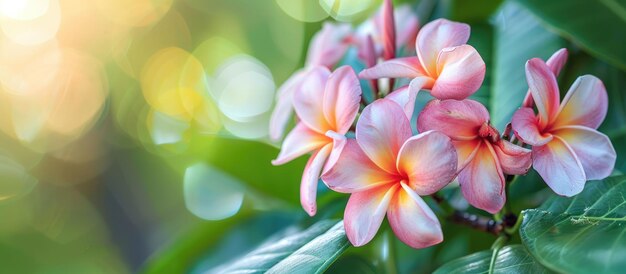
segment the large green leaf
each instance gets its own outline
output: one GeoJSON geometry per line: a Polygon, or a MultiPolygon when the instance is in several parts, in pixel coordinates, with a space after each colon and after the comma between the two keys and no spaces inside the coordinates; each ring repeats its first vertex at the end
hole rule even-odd
{"type": "Polygon", "coordinates": [[[327,221],[318,222],[306,230],[283,238],[270,241],[256,249],[234,262],[230,262],[223,266],[211,270],[210,272],[223,273],[321,273],[327,269],[347,248],[349,244],[344,232],[343,222],[327,221]]]}
{"type": "MultiPolygon", "coordinates": [[[[491,273],[548,273],[549,271],[545,268],[530,255],[522,245],[513,245],[504,247],[497,252],[491,273]]],[[[486,250],[453,260],[439,268],[434,273],[438,274],[447,273],[490,273],[490,269],[491,259],[493,254],[493,250],[486,250]]]]}
{"type": "Polygon", "coordinates": [[[626,70],[626,51],[623,47],[626,43],[626,1],[622,0],[552,0],[548,1],[542,0],[517,0],[545,22],[569,39],[578,44],[595,56],[626,70]]]}
{"type": "Polygon", "coordinates": [[[489,17],[499,6],[504,0],[481,0],[479,4],[473,0],[452,0],[449,18],[452,20],[471,23],[477,22],[481,22],[489,17]]]}
{"type": "Polygon", "coordinates": [[[521,104],[528,88],[525,77],[525,64],[527,60],[536,57],[547,59],[557,50],[564,46],[564,41],[554,34],[544,29],[533,15],[518,4],[513,2],[508,2],[497,12],[494,22],[495,28],[494,37],[495,35],[493,66],[486,69],[492,70],[492,89],[489,107],[493,124],[499,129],[503,129],[510,120],[513,113],[521,104]]]}
{"type": "Polygon", "coordinates": [[[626,231],[626,176],[614,176],[601,181],[591,181],[587,183],[583,192],[572,198],[560,197],[555,196],[544,203],[540,208],[522,211],[523,221],[520,232],[522,240],[530,252],[544,265],[556,271],[572,273],[622,273],[626,267],[626,239],[624,235],[626,231]]]}

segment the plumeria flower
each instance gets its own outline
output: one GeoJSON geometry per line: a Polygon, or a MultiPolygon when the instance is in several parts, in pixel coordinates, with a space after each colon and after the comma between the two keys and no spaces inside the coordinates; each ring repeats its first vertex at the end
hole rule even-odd
{"type": "Polygon", "coordinates": [[[269,134],[271,139],[275,141],[279,140],[283,135],[293,109],[293,94],[306,82],[305,77],[311,69],[321,66],[331,69],[339,62],[350,46],[351,34],[352,28],[347,24],[341,24],[325,23],[320,31],[313,37],[309,46],[309,51],[304,68],[294,73],[278,90],[276,96],[277,103],[271,116],[269,134]]]}
{"type": "Polygon", "coordinates": [[[500,138],[499,132],[489,124],[490,117],[486,108],[478,102],[467,99],[462,101],[452,100],[433,100],[425,107],[418,117],[418,130],[422,132],[432,130],[440,131],[451,138],[458,154],[458,166],[459,174],[458,179],[463,194],[470,204],[491,213],[495,213],[501,210],[506,201],[505,188],[505,174],[515,175],[520,174],[525,174],[531,165],[531,151],[513,144],[500,138]]]}
{"type": "Polygon", "coordinates": [[[381,63],[371,68],[366,69],[358,75],[362,78],[370,79],[385,78],[413,78],[408,89],[413,90],[421,88],[428,89],[435,98],[442,99],[464,99],[478,90],[482,83],[485,73],[485,63],[475,49],[471,46],[466,44],[470,34],[470,27],[466,24],[454,22],[444,19],[439,19],[425,25],[418,33],[416,41],[417,56],[393,59],[381,63]],[[413,81],[424,81],[424,86],[416,85],[413,81]]]}
{"type": "Polygon", "coordinates": [[[525,107],[518,110],[512,118],[512,128],[517,137],[526,143],[532,145],[532,156],[534,168],[553,191],[560,195],[571,196],[581,193],[587,180],[602,179],[610,175],[615,165],[616,153],[608,137],[596,130],[606,116],[608,105],[608,96],[602,81],[592,75],[585,75],[578,78],[571,87],[562,102],[559,104],[559,90],[556,79],[555,74],[545,62],[537,58],[528,61],[526,65],[526,77],[538,114],[534,112],[532,108],[525,107]]]}
{"type": "Polygon", "coordinates": [[[334,165],[322,176],[322,180],[334,191],[351,194],[344,215],[344,224],[347,236],[351,243],[356,246],[364,245],[374,237],[386,214],[393,231],[406,244],[415,248],[422,248],[442,242],[443,237],[439,220],[420,196],[433,194],[449,183],[454,178],[457,164],[457,156],[455,150],[448,137],[441,133],[432,131],[423,133],[413,137],[409,120],[399,105],[394,101],[387,99],[380,99],[369,105],[363,111],[356,125],[356,139],[349,139],[334,165]]]}
{"type": "Polygon", "coordinates": [[[366,21],[358,27],[355,35],[358,45],[360,58],[366,61],[366,65],[371,66],[375,65],[379,58],[386,60],[396,57],[396,51],[403,48],[409,52],[414,50],[414,42],[416,38],[419,27],[419,22],[417,16],[411,9],[410,5],[403,5],[394,9],[390,0],[385,1],[375,16],[366,21]],[[368,45],[370,38],[372,43],[371,47],[368,45]]]}
{"type": "Polygon", "coordinates": [[[302,87],[294,91],[293,103],[296,114],[300,120],[293,130],[287,135],[277,158],[272,163],[276,165],[283,164],[305,154],[313,152],[304,169],[301,184],[301,203],[306,212],[312,216],[316,213],[316,193],[318,180],[322,171],[327,170],[331,167],[336,157],[341,151],[346,142],[344,135],[348,132],[359,110],[361,91],[359,81],[353,69],[347,66],[342,66],[331,74],[329,70],[323,67],[316,67],[306,74],[302,87]]]}

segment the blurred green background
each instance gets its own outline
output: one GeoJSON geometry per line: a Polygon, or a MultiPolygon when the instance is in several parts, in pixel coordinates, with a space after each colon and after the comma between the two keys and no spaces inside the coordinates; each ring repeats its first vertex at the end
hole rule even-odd
{"type": "MultiPolygon", "coordinates": [[[[350,22],[356,27],[379,8],[381,0],[28,0],[0,0],[0,219],[0,273],[155,273],[206,272],[244,254],[274,235],[270,241],[326,218],[341,218],[347,196],[320,190],[318,217],[308,218],[299,206],[299,181],[306,158],[276,168],[269,163],[278,154],[278,145],[267,138],[268,124],[277,88],[304,63],[309,41],[325,20],[350,22]]],[[[610,96],[609,115],[601,129],[611,137],[618,153],[617,170],[626,171],[623,151],[626,144],[626,98],[624,70],[626,66],[624,1],[582,1],[423,0],[393,2],[410,5],[422,24],[439,17],[470,23],[473,32],[469,44],[475,46],[487,64],[487,76],[482,88],[473,96],[490,108],[493,123],[502,130],[526,93],[524,62],[533,57],[546,58],[563,46],[570,50],[570,60],[560,80],[563,93],[578,75],[592,73],[604,81],[610,96]]],[[[429,272],[446,261],[490,247],[495,237],[445,224],[446,245],[414,251],[394,239],[392,249],[400,273],[429,272]]],[[[369,247],[348,250],[329,271],[342,274],[359,268],[359,273],[389,271],[389,253],[380,254],[388,233],[382,232],[369,247]]],[[[537,206],[548,193],[533,172],[512,186],[514,210],[537,206]]],[[[467,207],[454,189],[447,189],[446,196],[467,207]]],[[[341,63],[362,67],[351,52],[341,63]]],[[[431,97],[422,93],[418,104],[424,104],[431,97]]]]}

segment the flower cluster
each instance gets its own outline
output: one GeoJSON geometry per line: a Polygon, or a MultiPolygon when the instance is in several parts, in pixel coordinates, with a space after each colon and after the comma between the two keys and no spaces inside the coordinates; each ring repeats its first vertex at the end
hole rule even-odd
{"type": "Polygon", "coordinates": [[[485,64],[478,52],[467,43],[471,28],[466,24],[439,19],[425,25],[418,31],[418,19],[406,6],[395,10],[387,0],[376,15],[353,32],[351,26],[326,23],[323,28],[312,40],[305,68],[297,72],[280,88],[270,128],[271,137],[276,140],[281,138],[294,109],[298,119],[296,126],[284,139],[281,151],[273,164],[282,164],[308,153],[313,153],[304,170],[301,185],[301,204],[310,216],[316,214],[316,191],[319,178],[332,190],[351,194],[344,215],[344,225],[349,239],[356,247],[365,244],[374,237],[386,215],[396,235],[406,244],[415,248],[431,246],[444,240],[438,218],[421,197],[433,194],[457,178],[463,195],[472,206],[493,213],[500,211],[506,202],[505,185],[507,175],[524,175],[532,166],[557,194],[571,196],[581,192],[587,180],[604,178],[612,172],[616,156],[615,150],[607,137],[596,130],[606,115],[608,100],[602,81],[590,75],[579,77],[560,104],[556,76],[567,60],[567,51],[563,49],[557,52],[546,62],[536,58],[528,61],[526,71],[529,92],[521,107],[514,115],[506,133],[502,135],[491,125],[489,112],[481,103],[467,98],[479,89],[485,76],[485,64]],[[340,66],[331,72],[348,49],[355,47],[360,60],[367,68],[358,74],[349,66],[340,66]],[[429,91],[433,98],[417,116],[418,135],[412,132],[411,124],[417,93],[421,90],[429,91]],[[370,103],[363,99],[359,78],[365,79],[375,93],[374,101],[370,103]],[[515,135],[507,134],[512,129],[515,135]]]}

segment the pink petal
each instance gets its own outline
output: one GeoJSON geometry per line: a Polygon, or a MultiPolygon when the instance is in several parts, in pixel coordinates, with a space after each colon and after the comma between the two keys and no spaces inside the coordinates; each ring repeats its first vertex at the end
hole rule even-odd
{"type": "Polygon", "coordinates": [[[330,138],[333,142],[333,147],[331,152],[325,165],[322,173],[324,173],[334,166],[346,145],[348,140],[345,136],[340,134],[333,131],[328,131],[325,135],[330,138]]]}
{"type": "Polygon", "coordinates": [[[413,12],[411,6],[407,4],[405,4],[395,8],[394,18],[395,20],[396,31],[397,49],[399,49],[403,47],[407,47],[410,51],[414,50],[415,43],[419,28],[419,23],[417,15],[413,12]]]}
{"type": "Polygon", "coordinates": [[[283,135],[286,127],[292,114],[293,107],[292,102],[293,95],[296,89],[298,89],[302,83],[304,79],[305,72],[301,71],[297,71],[281,86],[277,92],[277,102],[270,119],[270,124],[269,135],[271,140],[278,141],[283,135]]]}
{"type": "Polygon", "coordinates": [[[326,131],[331,129],[329,124],[326,120],[323,109],[323,103],[324,89],[328,78],[330,74],[329,70],[323,67],[317,67],[313,68],[304,76],[305,78],[301,84],[301,88],[296,90],[293,97],[293,102],[294,108],[298,116],[298,118],[310,128],[321,134],[325,134],[326,131]]]}
{"type": "Polygon", "coordinates": [[[408,179],[407,183],[418,195],[430,195],[438,191],[449,183],[456,177],[457,161],[457,154],[455,148],[452,144],[450,138],[440,132],[432,131],[428,131],[409,138],[401,148],[399,154],[397,162],[397,168],[400,173],[405,175],[408,179]]]}
{"type": "Polygon", "coordinates": [[[454,140],[470,140],[476,138],[479,130],[482,125],[489,121],[489,113],[483,105],[476,101],[467,99],[462,101],[452,100],[433,100],[427,104],[418,117],[418,130],[421,132],[432,130],[436,130],[445,134],[454,140]]]}
{"type": "Polygon", "coordinates": [[[409,86],[402,87],[391,93],[384,98],[392,100],[400,105],[403,109],[408,119],[411,120],[414,110],[416,98],[418,93],[422,88],[427,81],[427,78],[419,77],[412,80],[409,86]]]}
{"type": "Polygon", "coordinates": [[[328,78],[325,88],[323,98],[323,108],[325,117],[329,124],[331,129],[340,134],[345,134],[351,126],[358,112],[361,98],[361,87],[358,79],[353,69],[348,66],[342,66],[333,72],[328,78]]]}
{"type": "Polygon", "coordinates": [[[310,216],[314,216],[316,212],[316,197],[318,180],[323,167],[332,149],[332,144],[327,144],[311,156],[304,169],[300,189],[300,198],[302,207],[310,216]]]}
{"type": "Polygon", "coordinates": [[[437,77],[430,93],[436,98],[441,99],[454,99],[461,100],[466,98],[477,91],[481,86],[485,76],[485,63],[477,51],[471,45],[463,45],[458,47],[446,48],[442,50],[437,61],[437,77]]]}
{"type": "MultiPolygon", "coordinates": [[[[559,75],[566,62],[568,57],[568,53],[567,49],[563,48],[554,53],[546,62],[546,64],[554,74],[555,76],[559,75]]],[[[529,89],[524,100],[523,107],[531,107],[532,109],[533,104],[532,97],[529,89]]]]}
{"type": "Polygon", "coordinates": [[[533,58],[526,63],[526,78],[534,101],[539,113],[539,128],[542,129],[555,118],[558,112],[559,104],[559,90],[555,75],[544,62],[544,61],[538,58],[533,58]]]}
{"type": "Polygon", "coordinates": [[[550,142],[553,138],[551,134],[547,133],[542,133],[539,128],[539,124],[538,119],[535,115],[534,111],[530,108],[524,107],[516,111],[513,116],[511,122],[512,128],[515,134],[519,139],[528,144],[535,146],[540,146],[550,142]]]}
{"type": "Polygon", "coordinates": [[[347,38],[352,30],[350,24],[335,24],[326,22],[320,31],[313,36],[309,46],[309,52],[307,56],[306,67],[322,66],[329,68],[334,67],[344,55],[347,51],[349,47],[349,43],[346,42],[347,38]]]}
{"type": "Polygon", "coordinates": [[[498,144],[493,146],[503,171],[505,174],[514,175],[526,174],[532,163],[531,150],[515,145],[505,140],[501,140],[498,144]]]}
{"type": "Polygon", "coordinates": [[[458,178],[463,195],[472,206],[486,211],[493,214],[501,210],[506,200],[506,196],[504,190],[505,179],[500,164],[498,163],[496,154],[490,143],[483,142],[472,161],[461,171],[458,178]]]}
{"type": "Polygon", "coordinates": [[[546,62],[547,65],[551,70],[555,76],[559,76],[560,72],[564,66],[568,58],[568,53],[567,49],[563,48],[561,48],[561,49],[555,52],[546,62]]]}
{"type": "Polygon", "coordinates": [[[616,159],[616,152],[609,138],[605,135],[593,129],[582,126],[571,126],[561,128],[553,133],[563,139],[572,149],[582,165],[587,180],[597,180],[606,178],[612,173],[616,159]]]}
{"type": "Polygon", "coordinates": [[[348,139],[344,148],[332,167],[328,171],[323,174],[322,179],[328,187],[335,191],[345,193],[352,193],[364,191],[376,187],[399,181],[399,177],[388,173],[377,166],[368,157],[362,150],[355,139],[348,139]]]}
{"type": "Polygon", "coordinates": [[[455,146],[457,152],[458,158],[457,163],[458,161],[457,171],[461,170],[471,162],[480,148],[482,141],[481,137],[476,139],[460,141],[453,141],[453,145],[455,146]]]}
{"type": "Polygon", "coordinates": [[[331,141],[329,138],[310,129],[300,121],[286,137],[282,145],[281,150],[276,159],[272,161],[272,165],[281,165],[303,155],[319,148],[327,144],[331,141]]]}
{"type": "Polygon", "coordinates": [[[436,216],[424,201],[410,188],[406,185],[402,183],[402,189],[397,192],[390,204],[387,212],[390,225],[392,229],[399,239],[406,244],[414,248],[423,248],[437,244],[443,241],[443,236],[440,224],[436,216]]]}
{"type": "Polygon", "coordinates": [[[356,130],[356,138],[360,146],[372,161],[381,168],[389,173],[396,174],[396,161],[399,150],[404,143],[412,134],[410,123],[401,107],[396,103],[387,99],[379,99],[365,108],[362,113],[357,123],[356,130]]]}
{"type": "Polygon", "coordinates": [[[583,166],[573,150],[564,140],[555,135],[553,140],[542,146],[533,146],[532,153],[533,163],[533,167],[548,185],[556,194],[570,197],[579,193],[583,190],[586,181],[586,177],[583,166]]]}
{"type": "Polygon", "coordinates": [[[417,57],[406,57],[404,58],[399,58],[393,59],[380,63],[373,67],[364,70],[359,73],[360,78],[368,79],[389,78],[413,78],[421,76],[425,76],[425,73],[421,67],[419,61],[417,57]]]}
{"type": "Polygon", "coordinates": [[[383,220],[391,199],[399,188],[398,184],[391,184],[361,192],[353,193],[350,197],[344,213],[344,225],[347,237],[354,246],[361,246],[369,242],[375,235],[383,220]]]}
{"type": "Polygon", "coordinates": [[[605,88],[601,80],[591,75],[585,75],[578,78],[571,87],[562,102],[561,107],[553,126],[557,128],[562,126],[573,125],[580,125],[596,129],[601,124],[605,117],[608,109],[608,96],[605,88]]]}
{"type": "Polygon", "coordinates": [[[394,16],[393,5],[391,0],[384,0],[382,7],[382,25],[381,32],[383,48],[383,56],[384,60],[388,60],[395,57],[396,49],[396,42],[395,23],[394,16]]]}
{"type": "Polygon", "coordinates": [[[417,54],[422,65],[429,74],[430,75],[436,75],[437,68],[437,59],[441,50],[445,48],[459,46],[467,43],[470,35],[470,26],[463,23],[454,22],[444,19],[437,19],[425,25],[419,32],[417,36],[416,43],[417,54]]]}

